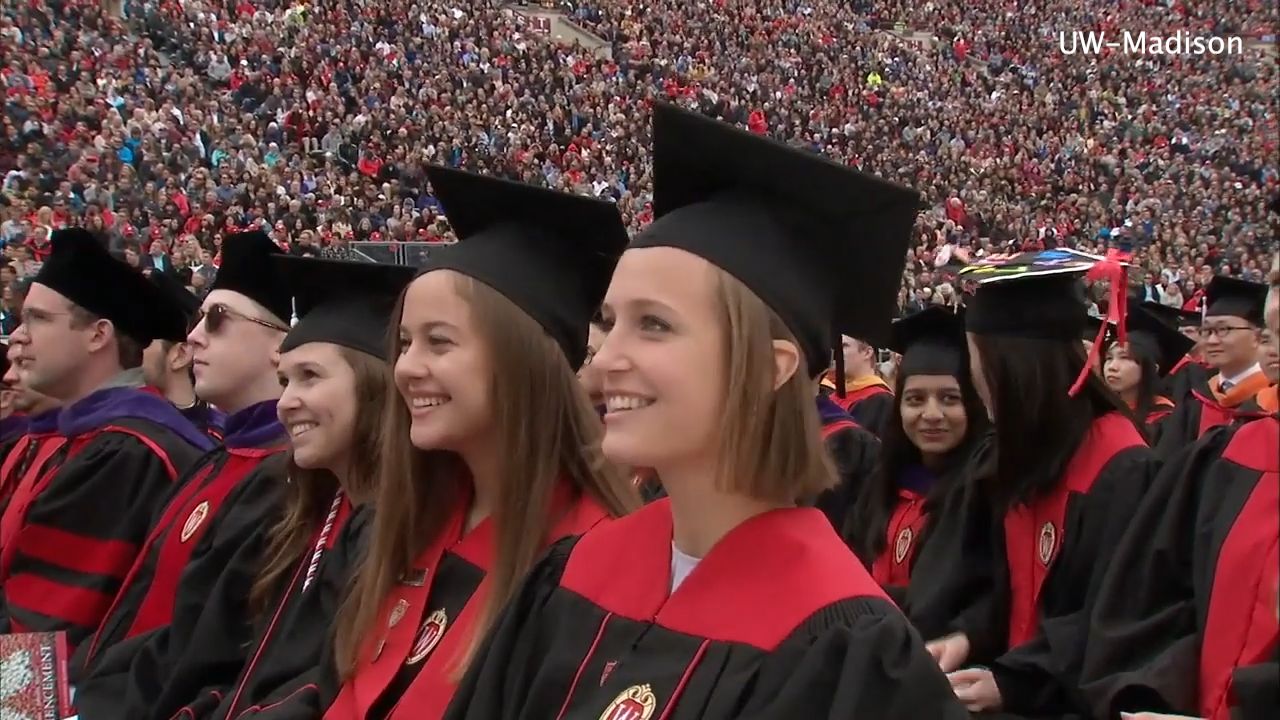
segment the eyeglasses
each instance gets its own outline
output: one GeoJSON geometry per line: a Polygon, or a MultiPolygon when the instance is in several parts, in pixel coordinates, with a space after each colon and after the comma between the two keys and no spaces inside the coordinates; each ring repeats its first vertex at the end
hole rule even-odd
{"type": "Polygon", "coordinates": [[[246,321],[281,332],[288,332],[289,329],[271,322],[251,317],[236,311],[221,303],[215,303],[206,311],[202,309],[197,312],[191,324],[191,331],[204,320],[207,333],[216,335],[220,332],[228,320],[235,319],[246,321]]]}
{"type": "Polygon", "coordinates": [[[1208,339],[1214,337],[1221,339],[1225,337],[1229,332],[1240,330],[1252,330],[1256,329],[1249,326],[1220,326],[1216,327],[1202,327],[1198,329],[1198,334],[1201,339],[1208,339]]]}

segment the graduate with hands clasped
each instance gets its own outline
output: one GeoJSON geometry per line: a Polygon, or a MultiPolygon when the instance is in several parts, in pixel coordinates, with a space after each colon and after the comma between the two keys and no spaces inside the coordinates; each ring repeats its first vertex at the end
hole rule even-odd
{"type": "Polygon", "coordinates": [[[378,498],[366,556],[349,600],[336,620],[336,660],[343,684],[326,720],[441,717],[486,628],[549,543],[584,531],[639,504],[629,481],[599,453],[601,424],[575,374],[587,353],[588,328],[626,241],[625,228],[614,204],[434,166],[427,175],[460,240],[454,245],[433,251],[418,277],[410,283],[392,317],[397,330],[394,380],[401,402],[391,403],[385,422],[378,498]]]}
{"type": "Polygon", "coordinates": [[[619,263],[601,310],[607,335],[593,362],[607,403],[604,451],[611,461],[655,470],[669,495],[632,514],[556,544],[524,583],[477,654],[445,717],[620,720],[807,717],[966,718],[920,640],[817,509],[796,507],[836,482],[822,442],[812,393],[829,359],[832,308],[858,309],[852,321],[868,337],[884,335],[917,199],[913,192],[672,106],[658,105],[654,120],[656,221],[635,238],[619,263]],[[831,271],[857,251],[865,271],[839,284],[831,271]],[[837,295],[837,285],[858,289],[837,295]]]}

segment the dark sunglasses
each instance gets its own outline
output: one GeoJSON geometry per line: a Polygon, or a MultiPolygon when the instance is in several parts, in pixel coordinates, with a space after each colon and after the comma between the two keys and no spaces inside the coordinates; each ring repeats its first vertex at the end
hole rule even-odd
{"type": "Polygon", "coordinates": [[[236,319],[246,321],[281,332],[288,332],[289,329],[271,322],[251,317],[236,311],[221,303],[215,303],[206,311],[202,309],[198,310],[194,317],[189,330],[193,330],[204,320],[207,333],[214,335],[218,334],[229,320],[236,319]]]}

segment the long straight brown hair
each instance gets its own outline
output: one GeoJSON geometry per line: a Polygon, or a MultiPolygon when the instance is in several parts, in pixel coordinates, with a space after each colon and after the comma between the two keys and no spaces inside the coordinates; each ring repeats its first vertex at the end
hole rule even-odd
{"type": "MultiPolygon", "coordinates": [[[[279,591],[287,573],[302,560],[310,548],[310,540],[319,524],[325,521],[339,484],[337,477],[327,469],[304,469],[297,465],[290,450],[286,462],[287,482],[285,486],[280,517],[269,533],[264,557],[266,561],[251,587],[249,605],[252,616],[260,616],[279,591]]],[[[390,377],[390,365],[382,359],[345,347],[339,347],[340,354],[353,370],[355,379],[352,397],[358,398],[350,452],[351,464],[346,491],[352,503],[360,504],[372,499],[379,461],[381,425],[390,377]]]]}
{"type": "MultiPolygon", "coordinates": [[[[490,397],[502,399],[493,406],[497,440],[492,454],[500,459],[498,504],[491,510],[497,538],[488,599],[454,668],[460,675],[491,622],[538,559],[556,519],[549,516],[553,488],[564,477],[581,493],[598,501],[612,516],[621,516],[638,505],[638,499],[627,477],[605,459],[600,449],[603,428],[562,351],[530,316],[489,286],[459,274],[455,288],[467,305],[492,362],[490,397]]],[[[363,639],[374,630],[384,600],[421,551],[438,536],[463,494],[458,479],[467,476],[464,464],[454,452],[417,450],[409,440],[410,417],[404,402],[387,402],[375,518],[370,548],[336,624],[335,656],[340,676],[349,679],[357,665],[363,639]]],[[[402,317],[405,294],[401,293],[393,318],[402,317]]]]}

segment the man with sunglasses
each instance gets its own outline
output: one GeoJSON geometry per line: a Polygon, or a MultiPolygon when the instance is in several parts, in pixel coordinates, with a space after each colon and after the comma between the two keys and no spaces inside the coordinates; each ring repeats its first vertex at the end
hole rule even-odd
{"type": "Polygon", "coordinates": [[[69,646],[75,648],[95,631],[111,600],[140,553],[155,516],[182,475],[212,443],[186,421],[169,402],[142,388],[141,349],[155,337],[158,295],[143,276],[110,256],[101,241],[82,229],[68,229],[55,233],[51,255],[35,278],[22,311],[22,324],[14,331],[14,359],[20,384],[62,403],[53,439],[41,444],[15,483],[0,521],[0,632],[65,632],[69,646]]]}
{"type": "Polygon", "coordinates": [[[1253,399],[1270,384],[1258,361],[1263,323],[1263,308],[1267,291],[1267,285],[1218,275],[1207,285],[1205,294],[1206,308],[1199,332],[1201,351],[1204,359],[1216,373],[1205,383],[1193,388],[1174,413],[1161,423],[1156,452],[1167,460],[1193,443],[1213,428],[1259,415],[1253,399]]]}
{"type": "Polygon", "coordinates": [[[161,329],[161,335],[146,348],[143,355],[143,370],[147,385],[156,389],[173,404],[186,418],[216,441],[221,442],[224,433],[225,415],[196,394],[194,386],[193,349],[186,339],[200,310],[200,300],[171,274],[148,271],[148,276],[166,298],[169,305],[166,321],[161,329]]]}
{"type": "Polygon", "coordinates": [[[268,258],[282,252],[260,231],[228,236],[223,246],[223,261],[211,290],[198,311],[187,340],[192,348],[196,395],[227,414],[223,446],[204,456],[158,518],[144,551],[114,602],[98,633],[82,647],[70,666],[79,699],[114,698],[136,664],[156,663],[149,672],[163,672],[165,647],[184,647],[186,639],[169,636],[171,622],[187,613],[197,614],[221,574],[233,565],[230,559],[260,538],[274,522],[278,494],[286,480],[284,451],[289,447],[286,433],[275,413],[281,390],[272,358],[289,327],[283,319],[291,315],[291,299],[268,258]]]}

